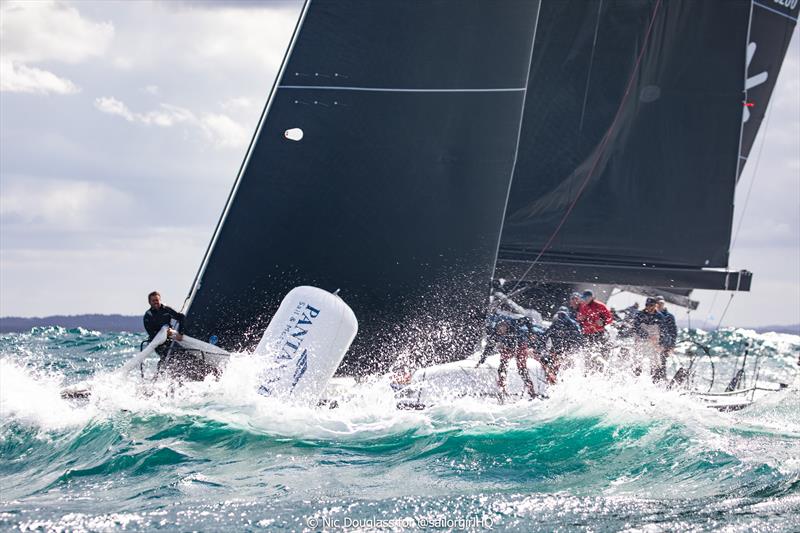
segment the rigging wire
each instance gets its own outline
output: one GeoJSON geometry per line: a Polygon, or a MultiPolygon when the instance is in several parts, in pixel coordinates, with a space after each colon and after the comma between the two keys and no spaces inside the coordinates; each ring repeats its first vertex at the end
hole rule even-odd
{"type": "Polygon", "coordinates": [[[707,313],[706,316],[706,321],[713,319],[713,315],[712,313],[719,295],[720,291],[714,291],[714,295],[713,297],[707,313]]]}
{"type": "Polygon", "coordinates": [[[592,176],[608,143],[620,117],[627,101],[647,46],[662,0],[658,0],[654,8],[643,42],[641,49],[637,57],[629,80],[619,106],[612,122],[597,148],[593,162],[578,190],[576,196],[568,207],[554,231],[529,267],[517,281],[510,291],[514,291],[530,272],[549,248],[573,210],[592,176]]]}
{"type": "MultiPolygon", "coordinates": [[[[754,184],[758,175],[758,171],[762,157],[763,150],[765,145],[765,140],[768,134],[770,119],[772,115],[772,108],[768,108],[765,114],[764,126],[761,132],[760,144],[756,156],[752,174],[752,178],[749,183],[741,213],[735,230],[734,231],[729,250],[732,250],[735,246],[746,214],[754,184]]],[[[733,293],[724,310],[716,329],[718,330],[733,298],[733,293]]],[[[719,293],[719,292],[716,291],[708,312],[710,318],[719,293]]]]}
{"type": "Polygon", "coordinates": [[[766,113],[766,117],[764,121],[764,127],[762,131],[761,140],[758,152],[756,156],[755,166],[753,168],[753,176],[749,184],[741,214],[735,231],[733,237],[730,248],[733,249],[736,243],[747,209],[752,190],[758,174],[758,170],[768,131],[769,123],[772,114],[771,109],[773,108],[769,108],[766,113]]]}
{"type": "Polygon", "coordinates": [[[733,299],[736,293],[735,292],[731,292],[729,300],[726,305],[725,307],[718,323],[715,331],[718,331],[723,321],[733,299]]]}
{"type": "MultiPolygon", "coordinates": [[[[753,176],[748,187],[741,214],[734,232],[731,244],[729,249],[733,249],[736,243],[746,212],[751,194],[758,172],[758,167],[760,163],[763,149],[768,130],[769,120],[772,112],[768,111],[766,117],[760,143],[759,149],[755,159],[755,164],[753,172],[753,176]]],[[[711,317],[719,292],[716,291],[708,312],[708,316],[711,317]]],[[[728,310],[726,305],[725,311],[728,310]]],[[[717,329],[720,329],[718,324],[717,329]]],[[[731,304],[729,300],[728,305],[731,304]]]]}
{"type": "MultiPolygon", "coordinates": [[[[754,184],[758,176],[758,171],[762,157],[765,141],[769,131],[769,125],[772,114],[772,108],[768,107],[765,113],[764,126],[760,131],[761,135],[759,147],[756,156],[752,174],[752,178],[749,184],[740,216],[735,229],[729,249],[732,250],[735,246],[746,214],[754,184]]],[[[733,298],[733,294],[731,294],[731,298],[727,304],[717,327],[718,330],[733,298]]],[[[708,311],[710,317],[718,294],[718,293],[717,292],[708,311]]]]}

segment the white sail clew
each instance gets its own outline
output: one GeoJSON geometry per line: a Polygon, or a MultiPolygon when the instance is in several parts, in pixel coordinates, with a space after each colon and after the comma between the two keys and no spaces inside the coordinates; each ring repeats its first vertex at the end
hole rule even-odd
{"type": "Polygon", "coordinates": [[[308,286],[301,286],[292,290],[287,294],[266,330],[253,355],[265,358],[265,368],[260,376],[258,392],[265,396],[287,398],[313,405],[317,403],[342,360],[358,330],[358,323],[354,313],[341,298],[324,290],[308,286]]]}

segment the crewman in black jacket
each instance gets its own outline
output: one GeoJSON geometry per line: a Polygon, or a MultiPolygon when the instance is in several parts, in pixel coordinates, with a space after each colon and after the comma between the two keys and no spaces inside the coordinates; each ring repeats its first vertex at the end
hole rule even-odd
{"type": "MultiPolygon", "coordinates": [[[[155,349],[160,357],[157,368],[158,375],[166,375],[180,381],[200,381],[210,374],[218,377],[219,373],[218,369],[173,343],[165,343],[155,349]]],[[[177,326],[174,330],[171,326],[168,331],[168,338],[179,342],[184,339],[182,332],[185,328],[186,316],[161,303],[161,296],[156,290],[147,295],[150,308],[145,313],[143,318],[144,326],[148,334],[150,342],[164,325],[170,326],[173,319],[177,322],[177,326]]]]}
{"type": "Polygon", "coordinates": [[[148,296],[148,300],[150,307],[145,313],[143,319],[144,327],[149,336],[148,342],[152,341],[156,335],[164,325],[170,326],[172,320],[177,320],[177,330],[170,328],[168,332],[169,337],[179,341],[183,339],[180,332],[184,329],[185,315],[161,303],[161,295],[156,291],[152,291],[148,296]]]}

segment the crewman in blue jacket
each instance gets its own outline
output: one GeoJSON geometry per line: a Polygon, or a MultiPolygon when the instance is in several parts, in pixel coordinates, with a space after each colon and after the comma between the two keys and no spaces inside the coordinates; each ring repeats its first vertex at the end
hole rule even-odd
{"type": "Polygon", "coordinates": [[[566,358],[579,348],[582,343],[583,337],[578,323],[570,317],[569,309],[563,305],[556,313],[551,324],[547,329],[544,334],[545,341],[550,340],[550,348],[549,352],[550,356],[543,365],[548,373],[548,379],[553,382],[561,366],[566,362],[566,358]]]}

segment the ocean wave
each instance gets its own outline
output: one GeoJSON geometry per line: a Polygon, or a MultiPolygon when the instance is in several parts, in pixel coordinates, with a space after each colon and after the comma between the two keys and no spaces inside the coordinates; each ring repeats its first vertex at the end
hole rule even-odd
{"type": "MultiPolygon", "coordinates": [[[[443,509],[462,509],[464,516],[480,516],[512,529],[547,529],[546,524],[590,524],[593,512],[612,528],[627,528],[619,513],[635,513],[637,524],[686,524],[711,528],[749,523],[744,509],[797,523],[796,498],[800,476],[800,389],[795,385],[765,396],[738,413],[719,413],[687,394],[653,385],[648,378],[626,374],[586,375],[576,369],[565,372],[548,399],[502,404],[487,399],[458,398],[421,411],[399,411],[387,379],[375,378],[350,386],[336,408],[290,405],[256,394],[256,363],[246,355],[234,355],[221,379],[182,385],[121,376],[114,371],[134,352],[139,336],[89,333],[44,331],[0,337],[0,481],[3,485],[0,522],[17,527],[124,527],[152,529],[162,517],[152,505],[167,506],[170,523],[211,529],[201,517],[209,508],[239,510],[265,527],[294,528],[301,517],[344,518],[343,506],[364,516],[371,509],[393,515],[440,516],[443,509]],[[62,400],[60,390],[81,380],[92,388],[88,402],[62,400]],[[26,515],[32,508],[60,509],[58,501],[70,501],[70,514],[26,515]],[[84,499],[102,507],[102,513],[81,507],[84,499]],[[270,518],[256,513],[267,497],[270,518]],[[84,344],[61,342],[72,337],[88,341],[84,344]],[[67,362],[54,366],[54,354],[67,362]]],[[[737,344],[746,339],[775,372],[792,376],[799,338],[735,330],[707,335],[702,342],[737,344]]],[[[732,373],[742,358],[714,354],[722,375],[732,373]]],[[[251,527],[231,517],[225,527],[251,527]]],[[[700,334],[684,331],[684,340],[700,334]]]]}

